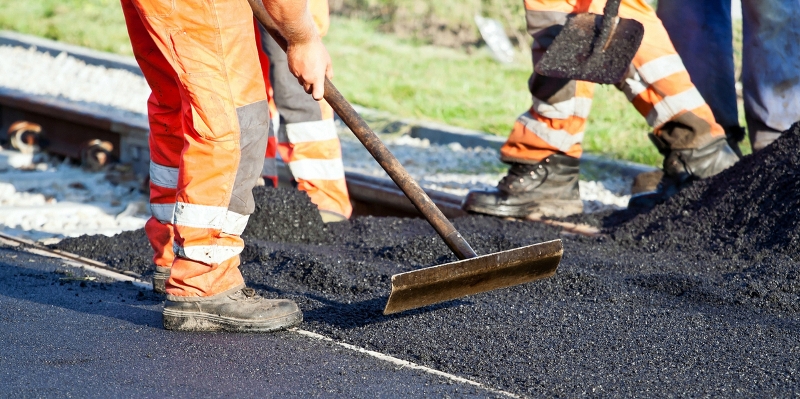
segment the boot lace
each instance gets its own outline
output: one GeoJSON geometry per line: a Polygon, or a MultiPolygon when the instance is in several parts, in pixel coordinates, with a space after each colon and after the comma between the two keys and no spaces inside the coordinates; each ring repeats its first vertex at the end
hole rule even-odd
{"type": "Polygon", "coordinates": [[[251,301],[259,300],[261,298],[253,288],[245,287],[247,288],[243,288],[231,297],[231,298],[236,300],[251,301]]]}
{"type": "Polygon", "coordinates": [[[521,191],[525,191],[540,186],[546,179],[549,171],[541,163],[533,164],[528,164],[514,163],[509,169],[508,174],[502,178],[497,187],[502,191],[508,192],[521,191]],[[538,182],[534,187],[527,187],[530,185],[525,183],[526,178],[538,182]]]}

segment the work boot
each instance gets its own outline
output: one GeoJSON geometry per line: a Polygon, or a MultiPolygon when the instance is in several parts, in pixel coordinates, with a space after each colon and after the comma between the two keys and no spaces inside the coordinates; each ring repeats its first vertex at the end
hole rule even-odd
{"type": "Polygon", "coordinates": [[[665,157],[663,165],[663,175],[655,190],[636,194],[631,197],[628,207],[648,209],[664,202],[695,181],[716,175],[736,163],[740,159],[730,146],[725,137],[718,138],[699,148],[681,149],[670,150],[659,138],[651,134],[651,138],[665,157]]]}
{"type": "Polygon", "coordinates": [[[255,290],[241,286],[210,297],[183,297],[167,295],[163,311],[163,323],[165,329],[180,331],[217,331],[240,332],[268,332],[288,328],[298,324],[302,321],[302,313],[295,302],[283,299],[273,300],[264,298],[256,294],[255,290]]]}
{"type": "Polygon", "coordinates": [[[537,163],[530,164],[512,163],[507,174],[494,189],[469,192],[463,202],[462,207],[466,211],[504,217],[518,217],[539,216],[562,217],[583,212],[583,206],[579,192],[579,159],[560,154],[554,154],[537,163]]]}
{"type": "Polygon", "coordinates": [[[156,270],[154,274],[152,279],[153,291],[159,294],[166,294],[165,285],[166,281],[170,276],[170,268],[156,266],[156,270]]]}

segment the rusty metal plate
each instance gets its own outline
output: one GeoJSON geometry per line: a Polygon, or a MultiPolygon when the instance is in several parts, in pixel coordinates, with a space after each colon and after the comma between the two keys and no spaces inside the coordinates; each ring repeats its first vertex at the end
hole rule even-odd
{"type": "Polygon", "coordinates": [[[517,285],[549,277],[555,274],[563,253],[562,240],[554,240],[519,248],[399,274],[392,276],[392,290],[383,314],[390,314],[442,302],[496,289],[517,285]]]}

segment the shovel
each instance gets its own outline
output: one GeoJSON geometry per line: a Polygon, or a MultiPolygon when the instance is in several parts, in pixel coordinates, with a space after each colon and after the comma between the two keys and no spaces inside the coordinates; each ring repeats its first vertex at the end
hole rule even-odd
{"type": "MultiPolygon", "coordinates": [[[[418,210],[427,220],[457,257],[458,261],[399,274],[392,275],[392,290],[383,314],[391,314],[487,291],[511,286],[549,277],[555,274],[563,253],[562,240],[555,240],[491,254],[478,256],[475,252],[419,185],[407,172],[331,82],[326,77],[324,98],[418,210]]],[[[277,31],[271,28],[271,20],[260,0],[249,0],[256,17],[285,50],[285,42],[277,31]]]]}
{"type": "Polygon", "coordinates": [[[604,84],[614,84],[621,81],[641,43],[644,31],[643,25],[636,20],[617,18],[620,0],[608,0],[602,16],[590,13],[580,13],[569,18],[564,27],[535,66],[536,73],[544,76],[586,81],[604,84]]]}

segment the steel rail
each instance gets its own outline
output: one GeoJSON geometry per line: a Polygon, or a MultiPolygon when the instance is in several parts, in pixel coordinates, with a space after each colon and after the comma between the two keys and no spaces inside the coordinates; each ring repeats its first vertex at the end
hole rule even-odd
{"type": "MultiPolygon", "coordinates": [[[[41,126],[39,137],[44,151],[79,160],[85,156],[87,145],[97,141],[110,143],[112,148],[109,153],[115,160],[132,165],[135,172],[146,176],[149,170],[149,150],[147,146],[148,125],[146,121],[94,109],[81,104],[62,99],[56,99],[0,88],[0,139],[12,124],[24,120],[41,126]]],[[[353,172],[345,172],[345,179],[354,207],[354,215],[394,216],[417,217],[421,216],[413,204],[393,181],[387,178],[379,178],[353,172]]],[[[435,190],[424,190],[443,214],[449,218],[453,218],[468,215],[461,208],[462,197],[435,190]]],[[[566,233],[590,236],[601,235],[600,231],[593,227],[540,219],[528,219],[533,222],[559,227],[566,233]]],[[[287,166],[279,162],[279,181],[287,186],[292,178],[287,166]]]]}

